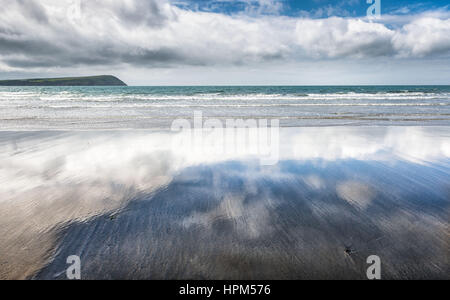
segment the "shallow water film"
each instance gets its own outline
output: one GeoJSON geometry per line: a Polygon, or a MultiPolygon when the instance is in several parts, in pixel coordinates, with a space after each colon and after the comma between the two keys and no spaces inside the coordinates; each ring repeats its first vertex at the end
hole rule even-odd
{"type": "Polygon", "coordinates": [[[173,140],[180,134],[154,131],[70,132],[0,132],[0,279],[66,279],[67,257],[77,255],[81,260],[82,279],[366,279],[367,257],[377,255],[382,260],[382,279],[449,279],[450,130],[446,127],[325,127],[321,128],[285,128],[280,131],[278,163],[263,166],[257,156],[235,153],[199,152],[173,146],[173,140]]]}

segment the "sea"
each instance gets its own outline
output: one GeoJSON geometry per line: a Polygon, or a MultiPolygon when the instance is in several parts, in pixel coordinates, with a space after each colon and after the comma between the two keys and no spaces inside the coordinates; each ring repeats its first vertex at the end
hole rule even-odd
{"type": "Polygon", "coordinates": [[[281,127],[314,126],[405,126],[450,125],[450,86],[222,86],[166,87],[0,87],[0,130],[91,129],[167,129],[176,118],[192,118],[195,112],[201,112],[203,116],[218,119],[279,119],[281,127]]]}

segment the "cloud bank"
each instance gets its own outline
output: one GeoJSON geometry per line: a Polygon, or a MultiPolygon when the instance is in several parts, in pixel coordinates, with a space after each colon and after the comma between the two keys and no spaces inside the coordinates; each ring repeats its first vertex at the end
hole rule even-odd
{"type": "Polygon", "coordinates": [[[166,0],[141,1],[137,0],[116,1],[110,0],[40,0],[0,0],[2,11],[0,15],[0,71],[26,70],[44,68],[67,68],[81,66],[108,66],[127,65],[141,67],[168,67],[176,65],[200,66],[217,65],[241,65],[279,60],[286,61],[296,61],[340,59],[370,59],[382,57],[417,59],[450,57],[450,19],[447,11],[425,13],[409,17],[385,16],[390,25],[383,21],[375,22],[362,18],[352,18],[332,17],[320,19],[271,15],[232,15],[186,10],[173,5],[166,0]]]}

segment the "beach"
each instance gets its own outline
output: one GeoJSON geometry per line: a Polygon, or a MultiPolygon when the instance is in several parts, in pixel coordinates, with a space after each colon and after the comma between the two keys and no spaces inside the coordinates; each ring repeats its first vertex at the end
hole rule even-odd
{"type": "Polygon", "coordinates": [[[66,279],[67,257],[75,255],[81,257],[81,279],[366,279],[367,258],[374,254],[381,258],[383,279],[449,279],[449,274],[450,130],[444,126],[335,126],[280,128],[278,160],[268,165],[262,164],[258,154],[211,151],[202,144],[182,149],[172,142],[183,134],[164,130],[102,130],[2,131],[0,135],[0,279],[66,279]]]}

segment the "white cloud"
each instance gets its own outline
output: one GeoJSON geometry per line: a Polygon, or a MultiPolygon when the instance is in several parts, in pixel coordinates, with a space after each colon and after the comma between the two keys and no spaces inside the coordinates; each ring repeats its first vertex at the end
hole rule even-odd
{"type": "MultiPolygon", "coordinates": [[[[54,68],[67,68],[79,66],[113,66],[124,65],[154,67],[165,67],[185,65],[240,65],[280,60],[285,62],[296,61],[305,61],[311,58],[318,59],[343,58],[356,59],[384,57],[401,58],[448,57],[450,53],[450,20],[447,13],[439,13],[410,16],[407,22],[391,28],[385,24],[361,19],[333,17],[324,19],[297,18],[278,16],[248,16],[241,14],[231,16],[227,15],[184,10],[176,7],[164,0],[141,1],[133,0],[122,1],[102,0],[89,1],[81,0],[44,0],[40,1],[0,0],[3,9],[0,15],[0,71],[54,68]]],[[[272,1],[262,1],[260,6],[274,9],[272,1]]],[[[397,20],[395,16],[386,16],[390,20],[397,20]]]]}
{"type": "Polygon", "coordinates": [[[360,19],[346,19],[334,17],[332,18],[315,20],[309,19],[304,19],[297,21],[296,32],[297,41],[301,48],[310,56],[319,58],[324,57],[344,57],[348,56],[361,57],[387,56],[393,54],[394,50],[391,41],[395,33],[382,24],[366,22],[360,19]]]}
{"type": "Polygon", "coordinates": [[[398,49],[398,53],[403,56],[416,56],[420,57],[437,54],[448,54],[450,51],[450,19],[441,20],[441,19],[430,17],[423,17],[405,25],[400,31],[396,33],[392,41],[395,48],[398,49]]]}

